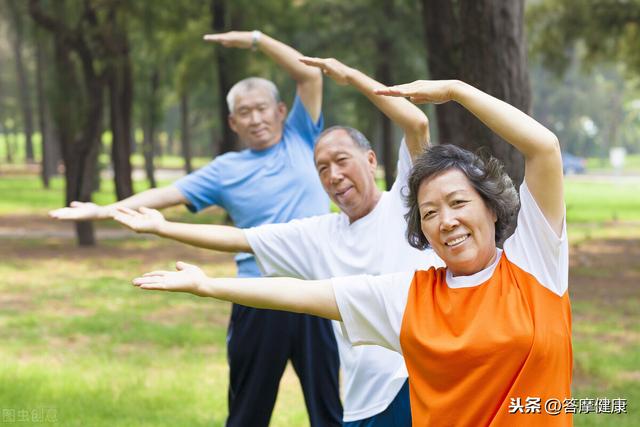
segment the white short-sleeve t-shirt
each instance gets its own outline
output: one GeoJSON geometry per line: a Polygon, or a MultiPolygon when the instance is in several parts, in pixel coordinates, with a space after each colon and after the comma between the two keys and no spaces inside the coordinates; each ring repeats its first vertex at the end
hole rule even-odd
{"type": "MultiPolygon", "coordinates": [[[[332,279],[337,304],[343,321],[343,335],[354,345],[368,345],[375,344],[402,353],[399,337],[411,282],[415,271],[377,276],[365,275],[332,279]]],[[[509,261],[533,276],[538,283],[560,297],[566,292],[568,285],[568,244],[566,234],[566,220],[560,238],[548,223],[524,181],[520,189],[521,208],[519,212],[516,230],[504,243],[504,254],[509,261]]],[[[446,271],[446,283],[449,288],[458,288],[478,286],[490,280],[503,254],[503,250],[497,249],[497,255],[493,264],[478,273],[468,276],[452,276],[450,271],[446,271]]]]}
{"type": "MultiPolygon", "coordinates": [[[[257,263],[264,274],[271,276],[289,276],[307,279],[321,279],[358,274],[383,274],[442,266],[442,262],[432,250],[420,251],[411,247],[406,240],[406,222],[403,215],[407,212],[402,195],[411,166],[410,154],[403,140],[399,154],[397,179],[389,192],[384,192],[375,208],[366,216],[350,224],[349,219],[343,212],[296,220],[283,224],[271,224],[245,230],[246,237],[255,254],[257,263]]],[[[353,347],[342,335],[339,321],[334,323],[343,374],[344,421],[352,421],[365,419],[384,411],[395,397],[407,378],[407,374],[403,358],[398,354],[378,346],[363,346],[353,347]]]]}

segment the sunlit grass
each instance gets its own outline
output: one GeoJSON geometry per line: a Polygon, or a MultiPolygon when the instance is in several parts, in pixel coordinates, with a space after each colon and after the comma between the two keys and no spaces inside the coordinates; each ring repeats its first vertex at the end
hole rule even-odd
{"type": "MultiPolygon", "coordinates": [[[[146,241],[139,245],[137,240],[111,242],[91,252],[76,249],[71,242],[43,239],[27,241],[4,240],[16,253],[15,257],[5,250],[0,270],[0,334],[0,405],[1,409],[30,410],[54,408],[58,424],[68,426],[178,426],[222,426],[226,417],[228,371],[226,361],[226,327],[230,306],[226,303],[185,295],[142,291],[130,285],[131,278],[151,269],[171,268],[174,259],[167,259],[166,241],[146,241]],[[120,243],[126,243],[126,255],[113,249],[120,243]],[[144,252],[158,253],[155,258],[144,252]],[[33,253],[31,258],[19,254],[33,253]]],[[[273,419],[273,426],[303,426],[308,424],[299,384],[290,372],[283,379],[279,400],[273,419]]],[[[183,249],[176,244],[172,251],[187,259],[196,258],[210,275],[229,276],[235,274],[231,255],[211,265],[203,261],[209,258],[208,251],[183,249]]]]}

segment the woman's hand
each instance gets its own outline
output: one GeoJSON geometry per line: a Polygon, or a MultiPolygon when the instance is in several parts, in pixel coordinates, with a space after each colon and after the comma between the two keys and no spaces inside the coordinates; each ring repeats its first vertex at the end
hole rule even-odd
{"type": "Polygon", "coordinates": [[[176,264],[177,271],[155,271],[146,273],[141,277],[136,278],[132,280],[133,285],[146,290],[159,290],[175,292],[185,292],[200,296],[208,296],[203,292],[204,284],[207,278],[206,274],[197,266],[178,261],[176,264]]]}
{"type": "Polygon", "coordinates": [[[402,97],[408,98],[412,102],[418,104],[428,103],[439,104],[447,102],[453,99],[453,90],[458,81],[454,80],[418,80],[411,83],[393,86],[376,90],[375,93],[379,95],[402,97]]]}

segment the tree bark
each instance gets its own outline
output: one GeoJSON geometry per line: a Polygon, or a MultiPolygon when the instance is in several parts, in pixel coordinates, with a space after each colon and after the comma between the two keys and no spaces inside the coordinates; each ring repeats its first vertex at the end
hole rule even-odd
{"type": "MultiPolygon", "coordinates": [[[[395,176],[396,172],[395,168],[397,163],[395,154],[396,148],[393,139],[393,125],[390,119],[382,112],[378,112],[381,128],[382,150],[383,156],[382,161],[384,168],[386,190],[390,190],[395,180],[395,176]]],[[[386,31],[378,31],[376,39],[376,51],[380,58],[377,62],[376,66],[375,75],[376,80],[384,84],[392,84],[393,80],[390,64],[392,62],[393,44],[386,31]]],[[[385,16],[392,19],[394,12],[392,2],[384,2],[384,9],[385,16]]]]}
{"type": "MultiPolygon", "coordinates": [[[[238,143],[236,135],[229,126],[228,119],[229,111],[226,99],[226,95],[235,82],[233,77],[238,69],[239,61],[237,57],[238,53],[233,49],[223,49],[217,48],[215,51],[215,60],[218,76],[218,103],[219,119],[222,130],[222,137],[219,147],[218,154],[220,154],[237,149],[238,143]]],[[[210,7],[212,18],[212,28],[214,33],[220,33],[231,30],[232,28],[227,17],[230,13],[228,9],[230,5],[226,0],[211,0],[210,7]]],[[[241,28],[237,26],[234,28],[241,28]]]]}
{"type": "MultiPolygon", "coordinates": [[[[527,66],[526,51],[523,28],[524,0],[515,0],[507,2],[496,0],[462,0],[455,2],[447,0],[422,0],[429,71],[431,79],[460,79],[528,113],[530,109],[531,95],[527,66]]],[[[473,151],[486,146],[492,154],[503,162],[507,171],[518,187],[524,176],[524,163],[522,155],[513,147],[502,140],[471,114],[454,102],[436,106],[439,143],[452,143],[473,151]]]]}
{"type": "Polygon", "coordinates": [[[145,124],[144,125],[143,149],[145,164],[145,170],[150,187],[154,188],[157,186],[155,178],[154,158],[156,153],[157,144],[156,143],[156,123],[157,115],[156,111],[157,107],[157,92],[159,84],[159,74],[157,69],[154,69],[151,74],[148,100],[145,124]]]}
{"type": "Polygon", "coordinates": [[[110,120],[112,135],[112,158],[114,173],[114,180],[117,200],[121,200],[133,195],[132,174],[130,159],[132,151],[132,130],[131,119],[133,95],[133,81],[128,39],[122,25],[117,19],[117,11],[113,9],[109,12],[108,23],[110,30],[108,40],[104,43],[107,45],[109,66],[107,70],[110,108],[110,120]]]}
{"type": "Polygon", "coordinates": [[[41,165],[41,178],[45,189],[50,187],[49,179],[57,173],[57,165],[60,155],[57,145],[57,141],[53,135],[45,93],[44,80],[43,75],[48,74],[46,68],[46,61],[44,57],[43,37],[38,37],[36,45],[36,88],[38,119],[41,138],[41,150],[42,154],[41,165]]]}
{"type": "Polygon", "coordinates": [[[23,130],[25,138],[25,156],[27,162],[34,162],[34,155],[32,139],[33,129],[31,96],[27,73],[23,58],[23,51],[24,31],[22,15],[18,9],[15,0],[8,0],[8,4],[15,30],[15,37],[12,44],[15,60],[20,102],[23,118],[23,130]]]}
{"type": "Polygon", "coordinates": [[[180,100],[181,133],[181,141],[182,153],[184,160],[185,170],[187,174],[192,173],[191,150],[189,128],[189,121],[188,98],[188,94],[182,93],[180,100]]]}

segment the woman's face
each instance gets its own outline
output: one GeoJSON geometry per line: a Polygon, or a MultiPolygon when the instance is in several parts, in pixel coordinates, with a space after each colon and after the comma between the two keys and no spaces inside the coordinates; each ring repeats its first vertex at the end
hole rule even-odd
{"type": "Polygon", "coordinates": [[[443,259],[453,276],[474,274],[489,266],[494,260],[496,255],[495,234],[495,223],[497,219],[495,213],[489,209],[482,198],[463,173],[459,169],[453,168],[422,182],[418,190],[418,202],[421,219],[421,230],[439,257],[443,259]]]}

